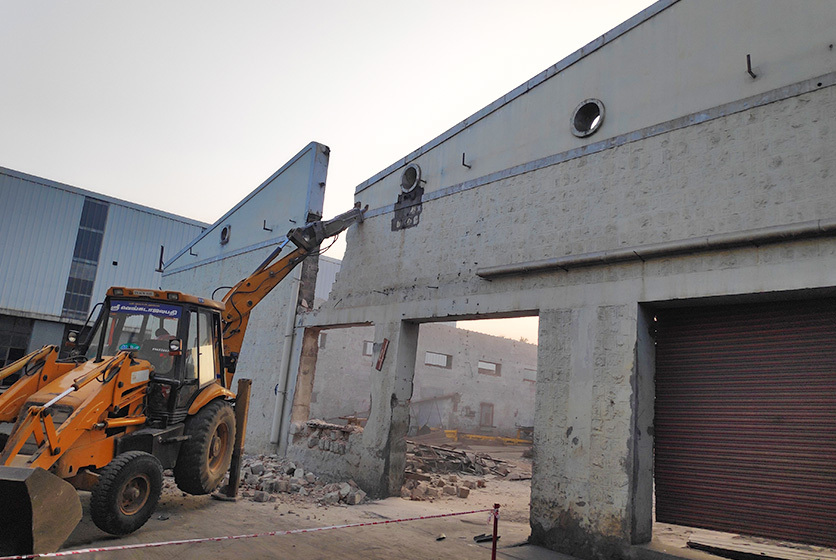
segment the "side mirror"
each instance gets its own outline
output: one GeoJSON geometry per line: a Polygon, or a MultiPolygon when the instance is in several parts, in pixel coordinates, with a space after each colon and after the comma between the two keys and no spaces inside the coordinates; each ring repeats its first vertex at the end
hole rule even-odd
{"type": "Polygon", "coordinates": [[[181,339],[174,338],[169,340],[169,355],[173,356],[177,356],[181,355],[182,343],[181,339]]]}
{"type": "Polygon", "coordinates": [[[77,343],[79,334],[78,331],[70,330],[67,335],[66,340],[68,346],[75,346],[77,343]]]}
{"type": "Polygon", "coordinates": [[[230,373],[234,374],[236,372],[238,353],[233,352],[228,355],[224,356],[224,366],[226,370],[230,373]]]}

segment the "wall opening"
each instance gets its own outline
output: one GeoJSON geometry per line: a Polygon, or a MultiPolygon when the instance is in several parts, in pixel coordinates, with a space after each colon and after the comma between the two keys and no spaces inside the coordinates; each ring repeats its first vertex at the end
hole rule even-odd
{"type": "Polygon", "coordinates": [[[536,317],[420,324],[411,403],[406,464],[402,496],[417,500],[467,500],[468,505],[490,505],[497,495],[509,496],[509,503],[502,504],[504,519],[527,523],[529,515],[535,397],[537,377],[537,351],[538,321],[536,317]]]}
{"type": "Polygon", "coordinates": [[[346,328],[334,328],[320,331],[318,335],[316,369],[310,399],[309,419],[315,419],[330,423],[364,426],[369,417],[371,385],[370,377],[374,366],[374,326],[359,326],[346,328]]]}

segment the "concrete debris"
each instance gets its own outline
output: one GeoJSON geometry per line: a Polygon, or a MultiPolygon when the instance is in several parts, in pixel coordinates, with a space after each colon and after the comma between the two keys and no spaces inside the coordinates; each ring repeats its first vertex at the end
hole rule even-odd
{"type": "Polygon", "coordinates": [[[422,475],[418,478],[411,476],[416,473],[405,473],[405,482],[401,490],[401,498],[416,501],[425,501],[437,499],[441,497],[457,497],[465,500],[473,489],[478,487],[483,488],[487,485],[484,479],[471,480],[460,477],[448,477],[446,481],[439,475],[422,475]],[[450,478],[456,478],[452,482],[450,478]]]}
{"type": "MultiPolygon", "coordinates": [[[[500,459],[496,459],[485,453],[470,454],[465,451],[448,447],[423,444],[407,440],[407,458],[406,463],[407,477],[415,478],[419,472],[444,473],[456,472],[476,475],[493,474],[506,478],[516,466],[500,459]]],[[[447,480],[452,484],[456,483],[457,479],[455,475],[450,475],[447,480]]],[[[436,483],[440,488],[444,483],[439,484],[440,478],[436,483]]],[[[528,475],[530,478],[530,473],[526,473],[520,476],[528,475]]]]}
{"type": "Polygon", "coordinates": [[[315,503],[322,505],[358,505],[366,499],[366,495],[353,480],[330,483],[312,472],[306,472],[303,467],[277,455],[261,456],[253,456],[245,455],[243,459],[239,497],[256,502],[269,502],[273,501],[315,503]]]}

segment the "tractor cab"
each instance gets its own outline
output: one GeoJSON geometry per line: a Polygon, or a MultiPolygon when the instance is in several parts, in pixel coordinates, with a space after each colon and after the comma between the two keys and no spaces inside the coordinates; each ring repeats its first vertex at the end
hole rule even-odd
{"type": "Polygon", "coordinates": [[[150,427],[163,427],[183,421],[194,398],[202,387],[221,379],[223,350],[221,344],[220,303],[176,292],[115,288],[110,288],[98,318],[89,336],[75,351],[74,356],[96,362],[128,351],[133,358],[149,362],[148,381],[147,415],[150,427]]]}

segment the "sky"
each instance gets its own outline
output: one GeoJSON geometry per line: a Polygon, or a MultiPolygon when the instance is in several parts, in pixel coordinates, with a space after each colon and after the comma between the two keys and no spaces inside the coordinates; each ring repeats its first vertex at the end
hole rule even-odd
{"type": "MultiPolygon", "coordinates": [[[[392,0],[317,1],[219,0],[0,0],[0,166],[211,223],[221,216],[313,140],[331,147],[324,213],[327,219],[352,207],[355,186],[651,4],[650,0],[424,0],[415,3],[392,0]]],[[[345,246],[339,241],[327,255],[340,259],[345,246]]],[[[532,340],[530,329],[521,335],[532,340]]]]}

